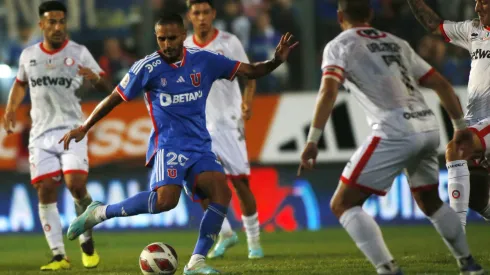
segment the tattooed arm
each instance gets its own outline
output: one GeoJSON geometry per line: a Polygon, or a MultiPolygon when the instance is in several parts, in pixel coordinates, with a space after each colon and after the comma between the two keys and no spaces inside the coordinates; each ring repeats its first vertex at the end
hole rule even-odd
{"type": "Polygon", "coordinates": [[[438,35],[442,35],[439,26],[443,20],[422,0],[407,0],[413,13],[417,19],[425,29],[429,31],[430,33],[438,35]]]}

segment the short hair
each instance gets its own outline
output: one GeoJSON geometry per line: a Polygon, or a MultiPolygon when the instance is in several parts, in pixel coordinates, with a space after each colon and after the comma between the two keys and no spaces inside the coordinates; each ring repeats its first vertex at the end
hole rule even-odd
{"type": "Polygon", "coordinates": [[[371,7],[370,0],[339,0],[338,3],[339,8],[343,13],[347,15],[348,19],[349,20],[357,22],[364,22],[369,21],[371,14],[371,7]]]}
{"type": "Polygon", "coordinates": [[[211,0],[187,0],[187,7],[190,9],[194,4],[207,3],[212,7],[210,8],[214,8],[213,1],[211,0]]]}
{"type": "Polygon", "coordinates": [[[156,21],[155,26],[172,24],[176,24],[181,27],[184,28],[184,21],[181,15],[180,15],[176,13],[164,13],[158,16],[158,20],[156,21]]]}
{"type": "Polygon", "coordinates": [[[39,16],[41,17],[45,14],[44,13],[51,11],[61,11],[67,14],[67,10],[66,6],[62,3],[57,1],[46,1],[39,5],[38,12],[39,12],[39,16]]]}

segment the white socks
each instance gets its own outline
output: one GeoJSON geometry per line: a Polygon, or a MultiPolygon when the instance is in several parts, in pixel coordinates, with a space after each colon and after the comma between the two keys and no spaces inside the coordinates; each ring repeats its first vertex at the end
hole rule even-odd
{"type": "Polygon", "coordinates": [[[467,164],[467,160],[457,160],[455,161],[447,162],[446,166],[448,170],[448,191],[450,206],[458,215],[463,228],[466,226],[466,222],[469,202],[470,190],[470,175],[467,164]]]}
{"type": "Polygon", "coordinates": [[[247,217],[242,215],[242,219],[246,232],[248,245],[249,249],[256,249],[260,248],[260,227],[258,218],[258,214],[256,211],[256,213],[252,215],[247,217]]]}
{"type": "Polygon", "coordinates": [[[389,265],[393,261],[393,257],[389,251],[383,239],[381,231],[379,227],[373,218],[363,211],[361,207],[357,206],[346,210],[342,215],[339,220],[342,225],[359,248],[374,266],[378,271],[385,270],[385,265],[389,265]]]}
{"type": "Polygon", "coordinates": [[[100,222],[107,220],[106,211],[108,205],[103,205],[95,208],[94,215],[97,221],[100,222]]]}
{"type": "Polygon", "coordinates": [[[455,258],[458,259],[469,257],[470,253],[465,234],[463,228],[459,222],[457,213],[451,209],[447,204],[443,204],[429,219],[433,224],[435,228],[439,233],[455,258]]]}
{"type": "Polygon", "coordinates": [[[189,262],[187,266],[188,268],[192,268],[196,263],[203,261],[205,261],[205,256],[199,254],[195,254],[193,255],[192,255],[189,262]]]}
{"type": "Polygon", "coordinates": [[[52,203],[50,204],[39,204],[39,215],[42,227],[49,246],[54,256],[59,255],[66,255],[66,253],[63,241],[63,236],[62,229],[59,212],[58,213],[57,203],[52,203]]]}
{"type": "Polygon", "coordinates": [[[219,234],[221,236],[225,237],[229,237],[233,235],[233,231],[230,224],[228,219],[225,216],[225,218],[222,225],[221,230],[219,234]]]}

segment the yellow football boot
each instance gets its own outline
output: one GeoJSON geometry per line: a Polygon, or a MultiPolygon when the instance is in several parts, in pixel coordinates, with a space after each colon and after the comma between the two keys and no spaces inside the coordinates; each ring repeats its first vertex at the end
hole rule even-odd
{"type": "Polygon", "coordinates": [[[57,255],[53,257],[53,258],[49,263],[45,265],[40,268],[41,271],[53,271],[66,269],[70,269],[71,267],[71,265],[68,259],[69,258],[64,257],[61,255],[57,255]]]}
{"type": "Polygon", "coordinates": [[[81,244],[82,254],[82,262],[84,267],[87,268],[93,268],[97,267],[100,261],[100,258],[94,247],[93,239],[92,238],[85,242],[85,243],[81,244]]]}

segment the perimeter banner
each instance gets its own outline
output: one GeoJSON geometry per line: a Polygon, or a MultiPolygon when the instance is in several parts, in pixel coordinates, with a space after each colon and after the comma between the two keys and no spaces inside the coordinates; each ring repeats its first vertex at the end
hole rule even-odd
{"type": "MultiPolygon", "coordinates": [[[[339,225],[328,207],[342,169],[342,165],[321,165],[315,170],[302,177],[296,177],[296,166],[289,166],[275,166],[253,167],[250,179],[250,185],[256,197],[260,223],[262,230],[267,232],[278,231],[315,230],[339,225]]],[[[27,174],[0,173],[2,180],[0,187],[0,233],[25,232],[42,232],[38,216],[38,202],[35,190],[29,183],[29,178],[27,174]]],[[[182,192],[178,206],[171,211],[156,215],[143,215],[112,219],[98,226],[97,230],[175,229],[198,229],[203,212],[199,204],[194,203],[182,192]]],[[[143,190],[148,190],[148,172],[141,168],[115,169],[96,169],[91,170],[89,178],[88,189],[94,200],[98,200],[107,203],[116,203],[143,190]]],[[[429,222],[413,201],[405,176],[399,176],[394,181],[391,191],[384,197],[372,197],[363,205],[366,211],[382,224],[420,224],[429,222]]],[[[75,218],[75,210],[72,197],[65,186],[60,186],[58,196],[58,206],[64,230],[68,227],[69,222],[75,218]]],[[[234,193],[228,216],[232,226],[238,230],[242,227],[239,203],[234,193]]],[[[441,169],[439,191],[442,199],[447,201],[447,172],[441,169]]],[[[483,221],[475,213],[471,212],[468,219],[469,223],[483,221]]]]}

